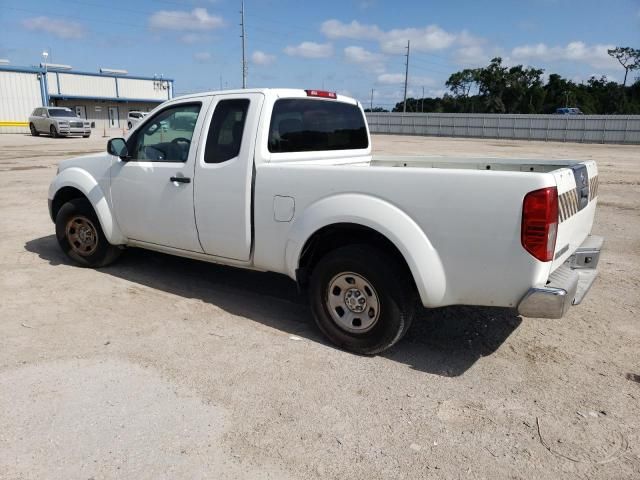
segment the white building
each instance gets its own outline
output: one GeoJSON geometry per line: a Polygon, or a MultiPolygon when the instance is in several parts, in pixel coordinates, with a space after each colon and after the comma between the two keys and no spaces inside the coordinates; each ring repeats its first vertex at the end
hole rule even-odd
{"type": "Polygon", "coordinates": [[[7,65],[0,65],[0,133],[17,133],[28,132],[28,118],[34,108],[45,106],[62,106],[74,109],[78,115],[92,122],[92,127],[100,130],[112,128],[126,128],[128,111],[150,111],[161,103],[173,97],[173,80],[160,77],[142,77],[125,74],[81,72],[70,69],[62,70],[49,67],[22,67],[7,65]]]}

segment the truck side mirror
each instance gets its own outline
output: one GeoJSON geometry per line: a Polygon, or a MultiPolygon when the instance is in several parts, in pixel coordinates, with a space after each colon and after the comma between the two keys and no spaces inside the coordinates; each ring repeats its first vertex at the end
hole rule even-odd
{"type": "Polygon", "coordinates": [[[107,146],[107,152],[112,155],[120,157],[124,161],[130,160],[130,157],[126,143],[123,138],[113,138],[108,141],[107,146]]]}

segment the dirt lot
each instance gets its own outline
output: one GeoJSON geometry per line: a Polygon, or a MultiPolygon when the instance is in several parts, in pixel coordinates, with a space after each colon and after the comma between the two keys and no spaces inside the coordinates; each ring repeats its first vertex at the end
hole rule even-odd
{"type": "Polygon", "coordinates": [[[305,301],[288,280],[275,275],[239,271],[138,250],[129,250],[116,265],[98,271],[72,267],[58,249],[46,205],[47,188],[59,159],[104,148],[105,139],[55,139],[0,134],[0,479],[87,478],[249,478],[298,479],[537,478],[640,479],[640,147],[384,136],[373,139],[377,152],[596,159],[601,169],[596,233],[608,237],[599,277],[586,301],[561,321],[522,319],[505,310],[457,306],[424,313],[403,341],[389,353],[371,358],[352,355],[329,346],[314,327],[305,301]]]}

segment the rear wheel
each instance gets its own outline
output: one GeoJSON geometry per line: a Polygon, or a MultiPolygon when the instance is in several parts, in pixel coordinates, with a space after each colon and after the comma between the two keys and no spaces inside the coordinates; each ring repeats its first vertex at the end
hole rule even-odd
{"type": "Polygon", "coordinates": [[[78,198],[65,203],[60,209],[56,217],[56,237],[61,248],[74,262],[82,266],[96,268],[105,266],[115,261],[121,252],[120,248],[111,244],[107,241],[96,214],[88,200],[84,198],[78,198]]]}
{"type": "Polygon", "coordinates": [[[54,138],[58,138],[59,135],[57,130],[55,126],[53,125],[51,125],[50,128],[50,136],[54,138]]]}
{"type": "Polygon", "coordinates": [[[313,270],[310,287],[311,305],[316,322],[321,331],[334,343],[340,347],[353,352],[363,354],[376,354],[388,349],[400,340],[409,328],[415,312],[416,299],[415,290],[407,272],[398,263],[395,259],[378,249],[365,245],[352,245],[337,249],[323,257],[313,270]]]}
{"type": "Polygon", "coordinates": [[[34,136],[39,136],[39,133],[36,128],[34,124],[32,123],[30,123],[29,127],[31,135],[34,136]]]}

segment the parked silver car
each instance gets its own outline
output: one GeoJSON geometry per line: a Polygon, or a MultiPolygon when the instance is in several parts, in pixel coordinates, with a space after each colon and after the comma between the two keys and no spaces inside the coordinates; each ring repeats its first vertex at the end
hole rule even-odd
{"type": "Polygon", "coordinates": [[[148,112],[135,111],[131,111],[128,113],[127,126],[130,131],[134,126],[135,126],[146,116],[148,112]]]}
{"type": "Polygon", "coordinates": [[[41,133],[45,133],[54,137],[74,135],[81,135],[85,138],[89,137],[91,133],[91,123],[79,117],[71,109],[63,107],[39,107],[34,110],[29,118],[29,127],[32,135],[37,136],[41,133]]]}

